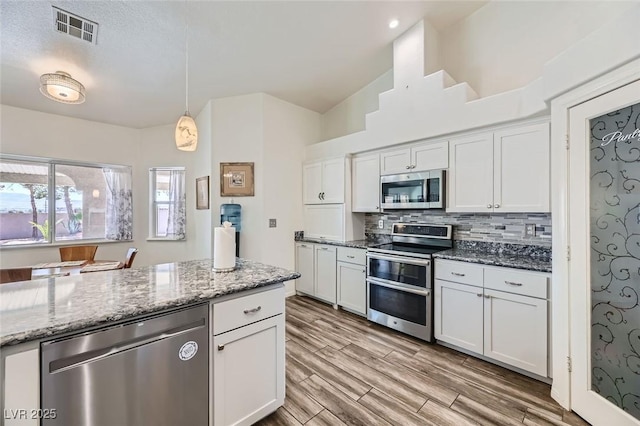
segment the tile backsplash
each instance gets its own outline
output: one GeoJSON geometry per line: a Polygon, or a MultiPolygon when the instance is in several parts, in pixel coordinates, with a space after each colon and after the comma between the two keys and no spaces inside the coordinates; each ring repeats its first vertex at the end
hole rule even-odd
{"type": "Polygon", "coordinates": [[[365,219],[365,233],[373,237],[391,234],[391,224],[399,222],[421,222],[425,223],[454,225],[454,240],[478,241],[535,245],[551,247],[551,214],[543,213],[506,213],[502,214],[494,213],[446,213],[442,211],[426,210],[402,210],[382,213],[367,213],[365,219]],[[535,224],[536,236],[525,236],[525,224],[535,224]],[[381,229],[377,228],[379,220],[383,220],[385,226],[381,229]]]}

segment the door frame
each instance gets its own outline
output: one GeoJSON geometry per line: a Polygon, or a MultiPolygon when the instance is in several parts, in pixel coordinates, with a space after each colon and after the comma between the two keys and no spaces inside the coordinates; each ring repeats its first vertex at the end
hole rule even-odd
{"type": "Polygon", "coordinates": [[[569,110],[575,106],[614,90],[640,78],[640,59],[636,59],[606,74],[576,88],[556,98],[551,101],[551,163],[552,244],[553,257],[552,261],[551,308],[551,328],[552,352],[551,361],[553,382],[550,396],[566,409],[571,409],[570,336],[570,320],[569,233],[568,191],[569,183],[569,110]]]}

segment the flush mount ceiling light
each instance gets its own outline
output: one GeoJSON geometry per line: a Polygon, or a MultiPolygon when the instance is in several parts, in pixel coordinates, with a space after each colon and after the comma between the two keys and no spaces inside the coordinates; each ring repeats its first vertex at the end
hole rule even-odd
{"type": "Polygon", "coordinates": [[[389,23],[389,28],[392,29],[396,28],[399,24],[399,21],[396,19],[392,19],[389,23]]]}
{"type": "Polygon", "coordinates": [[[176,146],[178,150],[187,151],[195,151],[197,147],[198,137],[196,123],[189,113],[188,102],[188,96],[189,92],[188,87],[188,25],[186,7],[186,1],[185,3],[185,19],[186,23],[185,28],[185,43],[186,47],[185,62],[185,71],[186,101],[185,99],[186,109],[184,115],[180,117],[176,126],[175,135],[176,146]]]}
{"type": "Polygon", "coordinates": [[[81,83],[71,77],[68,73],[61,71],[57,71],[54,73],[43,74],[40,78],[40,90],[43,95],[55,101],[70,104],[82,104],[85,100],[85,88],[81,83]]]}

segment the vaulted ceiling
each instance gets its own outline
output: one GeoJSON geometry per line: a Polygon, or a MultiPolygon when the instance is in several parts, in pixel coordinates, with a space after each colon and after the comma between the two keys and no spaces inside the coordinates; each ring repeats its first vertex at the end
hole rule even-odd
{"type": "Polygon", "coordinates": [[[323,113],[392,67],[392,41],[425,15],[436,28],[442,29],[469,15],[484,5],[486,1],[115,1],[1,1],[0,9],[0,102],[7,105],[137,128],[142,128],[174,122],[185,110],[185,29],[188,22],[189,64],[189,105],[192,115],[196,115],[209,99],[259,92],[264,92],[309,109],[323,113]],[[39,75],[58,71],[68,72],[86,86],[87,101],[80,105],[63,105],[50,100],[39,94],[39,75]],[[91,44],[55,30],[53,6],[98,23],[97,44],[91,44]],[[392,30],[387,24],[394,17],[401,23],[392,30]]]}

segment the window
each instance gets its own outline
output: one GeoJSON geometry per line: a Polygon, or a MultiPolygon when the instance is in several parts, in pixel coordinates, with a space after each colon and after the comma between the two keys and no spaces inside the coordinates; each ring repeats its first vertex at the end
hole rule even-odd
{"type": "Polygon", "coordinates": [[[131,193],[131,168],[124,166],[109,166],[94,164],[85,164],[40,158],[11,156],[3,155],[0,159],[0,246],[37,245],[69,241],[106,239],[121,240],[132,240],[131,193]],[[113,190],[109,177],[114,170],[125,176],[124,187],[113,190]],[[123,232],[113,232],[114,227],[122,221],[127,222],[123,232]],[[122,206],[120,211],[112,206],[122,206]]]}
{"type": "Polygon", "coordinates": [[[150,188],[150,222],[149,237],[155,239],[159,238],[161,239],[182,240],[186,238],[186,205],[185,182],[185,169],[180,167],[167,167],[165,168],[152,168],[149,170],[150,188]]]}

